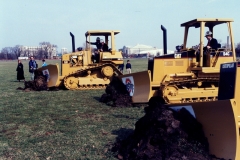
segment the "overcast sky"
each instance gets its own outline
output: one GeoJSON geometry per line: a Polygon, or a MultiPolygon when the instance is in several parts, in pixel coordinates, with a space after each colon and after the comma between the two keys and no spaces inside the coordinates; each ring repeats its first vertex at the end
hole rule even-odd
{"type": "MultiPolygon", "coordinates": [[[[88,30],[120,30],[120,34],[115,37],[117,50],[121,48],[125,45],[133,46],[137,44],[141,44],[150,45],[158,48],[162,48],[162,31],[159,26],[163,25],[167,30],[167,36],[168,49],[174,50],[175,46],[183,43],[183,34],[184,28],[179,24],[198,18],[234,18],[233,29],[235,43],[240,42],[240,13],[239,9],[240,4],[240,0],[150,0],[0,0],[0,50],[4,47],[12,47],[16,45],[33,46],[38,46],[40,42],[46,41],[57,45],[59,50],[65,46],[71,52],[71,38],[68,32],[72,32],[75,36],[76,46],[81,46],[85,41],[84,33],[88,30]]],[[[225,24],[223,28],[219,28],[214,34],[216,39],[221,40],[222,44],[227,42],[227,29],[225,24]]],[[[187,45],[195,45],[199,43],[199,29],[194,29],[189,31],[191,35],[187,45]]]]}

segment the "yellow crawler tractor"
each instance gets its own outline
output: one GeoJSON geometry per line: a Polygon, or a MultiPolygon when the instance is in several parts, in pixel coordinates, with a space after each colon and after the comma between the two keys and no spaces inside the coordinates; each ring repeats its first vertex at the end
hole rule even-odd
{"type": "Polygon", "coordinates": [[[91,46],[86,43],[86,49],[78,48],[75,52],[75,42],[74,35],[70,32],[72,39],[72,53],[67,54],[63,54],[61,58],[61,75],[59,75],[59,65],[50,65],[38,69],[44,74],[48,74],[48,87],[58,87],[64,85],[67,89],[71,90],[92,89],[100,89],[105,88],[106,85],[109,84],[111,79],[113,75],[123,75],[118,69],[118,65],[122,64],[123,60],[122,53],[116,50],[115,45],[115,35],[119,33],[119,31],[107,30],[102,31],[94,30],[85,32],[86,42],[91,42],[91,37],[97,37],[97,39],[103,38],[105,41],[105,50],[100,50],[95,51],[95,53],[91,50],[91,46]]]}
{"type": "Polygon", "coordinates": [[[166,104],[170,107],[175,110],[181,109],[183,107],[190,111],[192,114],[202,125],[204,133],[208,140],[209,144],[209,151],[211,155],[213,155],[219,159],[234,160],[240,160],[240,97],[240,62],[233,62],[231,63],[225,63],[221,64],[218,94],[217,93],[218,100],[214,101],[202,102],[194,102],[174,104],[166,104]]]}
{"type": "MultiPolygon", "coordinates": [[[[209,150],[210,154],[216,157],[212,159],[223,159],[240,160],[240,82],[240,63],[236,62],[236,58],[232,26],[233,19],[213,18],[198,18],[180,25],[185,28],[183,45],[176,47],[178,51],[173,54],[167,54],[149,59],[147,71],[124,75],[118,77],[128,87],[133,103],[138,103],[147,102],[152,96],[161,96],[165,101],[167,106],[175,110],[179,110],[183,107],[187,109],[202,125],[204,133],[208,140],[209,144],[209,150]],[[227,27],[231,46],[222,48],[219,44],[217,49],[204,50],[204,39],[205,28],[213,33],[217,30],[216,26],[223,25],[224,23],[227,27]],[[188,33],[190,28],[200,28],[200,42],[198,48],[193,47],[187,48],[188,33]]],[[[166,29],[162,26],[164,33],[164,53],[166,53],[166,29]]],[[[214,34],[216,38],[218,36],[214,34]]]]}
{"type": "Polygon", "coordinates": [[[214,18],[198,18],[182,24],[180,25],[185,28],[183,44],[182,46],[177,46],[177,51],[173,54],[166,54],[167,49],[166,34],[166,30],[162,25],[164,44],[164,55],[149,59],[148,64],[148,70],[146,71],[130,74],[119,76],[120,80],[127,85],[130,82],[134,89],[131,89],[132,103],[142,103],[147,102],[153,96],[162,96],[166,102],[170,104],[175,103],[183,103],[211,101],[214,101],[218,99],[218,87],[220,68],[220,64],[226,62],[231,62],[236,61],[236,57],[232,29],[232,19],[214,18]],[[228,34],[231,42],[231,47],[224,47],[223,49],[219,43],[216,49],[204,49],[205,31],[210,31],[213,35],[217,37],[214,31],[219,27],[216,26],[223,26],[225,24],[228,30],[228,34]],[[199,45],[188,48],[187,45],[188,35],[190,28],[199,28],[200,38],[199,45]]]}

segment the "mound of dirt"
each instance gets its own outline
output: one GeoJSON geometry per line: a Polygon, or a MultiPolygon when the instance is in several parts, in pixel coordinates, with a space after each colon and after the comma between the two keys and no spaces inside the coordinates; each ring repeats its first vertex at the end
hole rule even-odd
{"type": "Polygon", "coordinates": [[[126,139],[122,141],[116,142],[111,151],[118,152],[118,159],[131,160],[144,160],[142,159],[151,160],[209,160],[212,158],[209,154],[208,142],[206,137],[204,135],[201,124],[184,108],[180,109],[179,111],[175,111],[163,105],[165,101],[159,97],[154,97],[150,99],[148,107],[145,107],[145,116],[138,120],[135,125],[135,130],[133,134],[126,139]]]}
{"type": "Polygon", "coordinates": [[[106,88],[105,93],[101,96],[100,101],[101,102],[105,103],[114,107],[127,107],[132,106],[132,98],[127,90],[125,85],[123,84],[121,80],[116,77],[113,77],[112,81],[110,83],[106,88]]]}
{"type": "Polygon", "coordinates": [[[38,71],[38,70],[34,72],[35,76],[33,81],[25,81],[24,86],[24,88],[18,87],[17,90],[32,91],[38,91],[49,90],[48,85],[47,87],[47,83],[46,76],[45,78],[41,71],[38,71]]]}

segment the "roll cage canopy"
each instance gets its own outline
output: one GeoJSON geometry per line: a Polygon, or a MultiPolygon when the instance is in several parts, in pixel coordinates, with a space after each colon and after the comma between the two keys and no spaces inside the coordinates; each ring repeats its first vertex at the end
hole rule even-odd
{"type": "MultiPolygon", "coordinates": [[[[121,32],[117,30],[90,30],[85,33],[86,41],[88,40],[90,43],[90,37],[93,36],[104,36],[105,38],[105,42],[109,47],[109,35],[111,39],[111,51],[114,52],[116,51],[115,42],[115,35],[121,32]]],[[[87,46],[86,47],[87,49],[87,46]]]]}
{"type": "Polygon", "coordinates": [[[85,34],[86,38],[88,36],[111,36],[112,33],[115,35],[121,32],[117,30],[89,30],[91,31],[87,31],[85,34]]]}
{"type": "Polygon", "coordinates": [[[233,19],[225,18],[197,18],[199,19],[195,19],[181,24],[181,27],[192,27],[199,28],[201,23],[201,22],[205,22],[205,27],[207,27],[211,28],[217,25],[229,22],[233,22],[233,19]]]}
{"type": "Polygon", "coordinates": [[[236,56],[234,48],[234,42],[232,30],[232,23],[234,20],[230,18],[198,18],[181,24],[181,27],[185,27],[183,45],[183,49],[187,49],[186,44],[187,46],[188,32],[190,27],[199,28],[200,30],[200,41],[199,45],[200,49],[200,66],[203,66],[203,48],[205,33],[204,29],[205,27],[209,28],[209,32],[210,30],[214,36],[214,33],[213,28],[217,25],[224,24],[226,22],[229,33],[231,44],[234,60],[236,59],[236,56]]]}

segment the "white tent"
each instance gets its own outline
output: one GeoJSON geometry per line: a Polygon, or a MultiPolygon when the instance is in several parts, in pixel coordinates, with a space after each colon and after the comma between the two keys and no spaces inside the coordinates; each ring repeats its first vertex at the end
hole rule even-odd
{"type": "Polygon", "coordinates": [[[134,49],[154,49],[154,47],[146,45],[140,44],[138,44],[133,47],[131,48],[134,49]]]}
{"type": "MultiPolygon", "coordinates": [[[[164,54],[163,51],[164,53],[163,49],[156,49],[152,50],[148,50],[140,51],[139,55],[140,54],[143,54],[156,56],[160,56],[164,54]]],[[[167,49],[167,54],[171,54],[175,52],[174,51],[168,50],[167,49]]]]}
{"type": "Polygon", "coordinates": [[[123,48],[123,52],[129,54],[138,54],[142,51],[150,50],[154,50],[157,48],[148,45],[138,44],[132,47],[133,46],[124,46],[123,48]]]}
{"type": "MultiPolygon", "coordinates": [[[[165,54],[163,53],[163,49],[158,49],[155,47],[150,46],[148,45],[138,44],[132,47],[133,46],[124,46],[122,50],[123,50],[124,53],[131,54],[146,54],[146,56],[152,55],[153,56],[157,56],[165,54]]],[[[170,54],[175,52],[171,50],[167,50],[167,54],[170,54]]]]}

